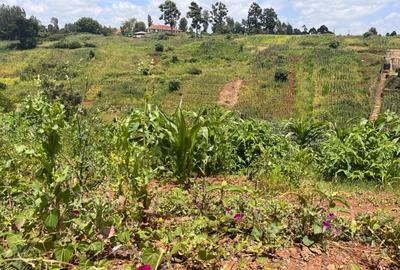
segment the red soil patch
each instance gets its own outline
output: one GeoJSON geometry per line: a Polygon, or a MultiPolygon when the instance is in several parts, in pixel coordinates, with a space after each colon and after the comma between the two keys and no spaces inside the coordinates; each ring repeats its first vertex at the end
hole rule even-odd
{"type": "Polygon", "coordinates": [[[392,195],[389,195],[385,193],[378,193],[369,192],[360,194],[356,199],[354,196],[345,196],[350,205],[349,213],[341,213],[338,215],[348,218],[355,218],[359,214],[371,214],[376,213],[379,209],[393,217],[400,222],[400,202],[397,198],[392,195]]]}
{"type": "Polygon", "coordinates": [[[231,108],[236,105],[236,104],[238,100],[238,95],[241,87],[244,81],[239,79],[231,82],[225,85],[221,91],[219,95],[219,99],[218,104],[231,108]]]}
{"type": "Polygon", "coordinates": [[[96,100],[85,100],[81,102],[81,105],[84,107],[88,107],[92,106],[95,101],[96,100]]]}

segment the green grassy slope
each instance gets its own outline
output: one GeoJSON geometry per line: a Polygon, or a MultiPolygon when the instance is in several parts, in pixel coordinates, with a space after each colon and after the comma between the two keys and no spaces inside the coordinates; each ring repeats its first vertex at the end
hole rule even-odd
{"type": "Polygon", "coordinates": [[[38,75],[48,74],[54,79],[83,94],[87,105],[100,109],[109,117],[116,113],[141,105],[145,97],[171,111],[182,98],[185,108],[195,110],[207,105],[217,105],[219,91],[227,83],[236,79],[244,79],[244,84],[241,90],[238,103],[235,108],[247,116],[254,116],[274,120],[280,120],[295,117],[315,116],[322,119],[334,120],[342,123],[354,117],[367,116],[370,110],[374,88],[386,48],[400,48],[400,39],[395,37],[376,37],[367,39],[360,37],[306,36],[211,36],[200,38],[191,38],[185,35],[179,35],[161,40],[157,35],[138,40],[116,36],[108,37],[88,35],[78,35],[67,38],[95,44],[97,48],[65,49],[54,49],[51,42],[43,44],[37,49],[26,51],[13,51],[5,48],[6,43],[0,43],[0,81],[7,84],[7,89],[0,91],[14,102],[18,102],[29,93],[37,90],[36,79],[38,75]],[[289,81],[280,83],[274,81],[275,70],[286,70],[289,74],[289,81]],[[181,80],[181,90],[174,92],[168,91],[168,81],[176,79],[181,80]],[[164,44],[164,52],[156,53],[154,48],[156,43],[164,44]],[[329,44],[335,40],[340,41],[340,47],[336,49],[329,48],[329,44]],[[140,66],[151,69],[151,75],[145,75],[139,70],[140,66]],[[195,75],[188,72],[192,68],[201,68],[202,74],[195,75]],[[90,50],[95,52],[95,59],[88,58],[90,50]],[[175,55],[179,61],[171,61],[175,55]]]}

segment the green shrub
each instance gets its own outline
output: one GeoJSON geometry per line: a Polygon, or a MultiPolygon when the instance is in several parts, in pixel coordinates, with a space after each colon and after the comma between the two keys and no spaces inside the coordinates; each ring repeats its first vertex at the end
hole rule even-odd
{"type": "Polygon", "coordinates": [[[339,41],[332,41],[329,45],[330,48],[337,49],[340,45],[339,41]]]}
{"type": "Polygon", "coordinates": [[[172,56],[171,62],[174,63],[174,64],[179,62],[179,58],[178,57],[174,55],[175,56],[172,56]]]}
{"type": "Polygon", "coordinates": [[[97,46],[94,44],[89,42],[85,42],[84,45],[84,47],[90,48],[94,48],[97,46]]]}
{"type": "Polygon", "coordinates": [[[196,67],[192,67],[190,68],[189,68],[187,72],[190,74],[194,75],[198,75],[202,73],[202,70],[196,67]]]}
{"type": "Polygon", "coordinates": [[[76,40],[69,41],[67,40],[62,40],[58,42],[54,45],[55,48],[64,49],[75,49],[82,48],[82,43],[76,40]]]}
{"type": "Polygon", "coordinates": [[[164,51],[164,47],[163,44],[157,43],[155,45],[155,51],[158,52],[163,52],[164,51]]]}
{"type": "Polygon", "coordinates": [[[181,81],[178,79],[173,79],[175,80],[170,80],[168,84],[168,87],[169,91],[178,91],[180,89],[181,85],[181,81]]]}
{"type": "Polygon", "coordinates": [[[280,82],[284,82],[288,80],[288,72],[285,70],[277,70],[275,73],[275,81],[280,82]]]}
{"type": "Polygon", "coordinates": [[[0,112],[2,111],[9,112],[13,110],[14,109],[14,105],[13,102],[6,97],[4,95],[0,94],[0,112]]]}
{"type": "Polygon", "coordinates": [[[7,85],[5,83],[1,82],[0,83],[0,90],[3,90],[7,88],[7,85]]]}
{"type": "Polygon", "coordinates": [[[95,52],[92,50],[90,50],[88,58],[90,60],[94,58],[95,58],[95,52]]]}

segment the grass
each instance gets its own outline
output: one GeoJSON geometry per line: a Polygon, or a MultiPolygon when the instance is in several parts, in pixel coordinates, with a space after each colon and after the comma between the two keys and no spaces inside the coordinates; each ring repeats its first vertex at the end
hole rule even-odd
{"type": "MultiPolygon", "coordinates": [[[[386,48],[400,47],[400,39],[396,37],[377,37],[365,38],[357,36],[281,36],[267,35],[245,36],[205,36],[201,38],[191,38],[185,35],[168,36],[162,40],[156,35],[137,40],[118,36],[105,37],[86,34],[67,36],[67,40],[76,40],[82,43],[86,42],[95,44],[97,48],[82,48],[71,50],[54,48],[55,42],[45,42],[36,49],[27,51],[8,50],[6,42],[0,43],[0,60],[3,64],[0,68],[0,80],[8,85],[5,94],[14,102],[18,103],[28,94],[33,92],[37,89],[34,78],[39,74],[59,73],[59,66],[63,65],[70,77],[68,83],[81,92],[92,106],[106,112],[120,113],[141,105],[146,97],[166,110],[171,112],[182,98],[185,109],[195,110],[207,106],[217,105],[219,92],[225,84],[236,79],[245,80],[236,109],[246,116],[259,117],[271,120],[278,120],[310,116],[344,123],[354,117],[362,117],[368,115],[372,105],[371,87],[375,82],[381,66],[386,48]],[[291,81],[280,83],[274,82],[274,75],[277,68],[282,68],[294,74],[291,81]],[[168,81],[178,79],[182,81],[181,89],[176,92],[168,92],[168,81]],[[139,65],[151,69],[151,74],[147,76],[138,71],[139,65]],[[155,43],[164,45],[164,51],[160,53],[155,52],[155,43]],[[338,49],[330,49],[329,44],[333,41],[337,41],[341,44],[338,49]],[[190,68],[198,68],[202,70],[202,74],[188,74],[190,68]],[[95,53],[95,58],[90,61],[88,56],[92,49],[95,53]],[[42,67],[50,63],[53,68],[42,67]],[[290,91],[294,91],[294,97],[290,97],[290,91]],[[21,80],[27,74],[29,79],[21,80]],[[173,57],[179,59],[174,64],[173,57]]],[[[57,80],[67,82],[65,78],[58,77],[57,80]]]]}

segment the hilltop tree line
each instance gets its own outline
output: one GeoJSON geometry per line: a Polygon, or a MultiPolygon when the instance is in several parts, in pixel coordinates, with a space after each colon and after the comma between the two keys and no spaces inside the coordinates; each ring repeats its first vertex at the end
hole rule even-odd
{"type": "MultiPolygon", "coordinates": [[[[198,36],[204,33],[208,33],[210,26],[213,34],[246,34],[250,35],[257,34],[305,35],[326,34],[333,34],[327,26],[323,25],[317,28],[313,27],[309,29],[304,25],[300,28],[295,28],[288,22],[282,22],[279,18],[277,12],[272,8],[264,8],[254,1],[249,7],[247,17],[240,21],[236,21],[229,15],[229,11],[227,7],[224,3],[219,1],[213,4],[209,10],[200,6],[197,2],[193,1],[189,5],[187,13],[182,16],[182,12],[178,8],[175,2],[170,0],[166,0],[159,7],[161,14],[159,19],[172,28],[177,27],[180,31],[192,33],[198,36]]],[[[58,19],[54,17],[50,19],[50,24],[46,26],[33,16],[27,18],[26,14],[23,8],[16,6],[10,6],[3,4],[0,7],[0,40],[20,40],[17,46],[21,49],[28,49],[36,47],[39,38],[45,38],[51,35],[60,34],[66,34],[76,32],[83,32],[96,34],[110,35],[118,29],[102,26],[99,22],[89,17],[84,17],[79,19],[73,23],[68,23],[62,28],[60,28],[58,19]]],[[[140,31],[146,31],[146,23],[133,18],[123,21],[120,30],[122,34],[128,36],[140,31]]],[[[366,37],[378,35],[376,28],[372,28],[363,35],[366,37]]],[[[147,27],[150,27],[153,23],[152,17],[148,14],[147,23],[147,27]]],[[[394,31],[391,33],[387,33],[386,36],[395,36],[398,34],[394,31]]]]}
{"type": "Polygon", "coordinates": [[[232,17],[228,16],[229,12],[227,6],[222,2],[217,2],[211,6],[211,10],[207,10],[194,1],[190,3],[186,17],[181,17],[182,13],[178,9],[176,4],[172,0],[167,0],[159,6],[161,15],[159,19],[164,21],[165,25],[168,25],[172,28],[177,27],[184,32],[189,31],[198,35],[202,33],[208,32],[210,24],[211,26],[211,31],[216,34],[226,34],[230,33],[237,34],[284,34],[288,35],[315,34],[334,34],[324,24],[317,29],[313,27],[309,31],[305,25],[301,29],[295,28],[289,23],[282,22],[273,8],[262,8],[258,3],[253,2],[249,8],[247,18],[240,21],[235,21],[232,17]],[[188,29],[188,18],[191,22],[188,29]]]}
{"type": "Polygon", "coordinates": [[[65,34],[75,32],[84,32],[96,34],[111,35],[114,30],[110,27],[102,26],[98,21],[88,17],[79,18],[76,22],[65,24],[64,28],[60,29],[58,19],[54,17],[50,19],[50,24],[46,26],[41,23],[36,17],[32,16],[27,18],[25,10],[23,8],[16,6],[10,6],[3,4],[0,7],[0,40],[17,40],[20,42],[17,46],[21,49],[28,49],[36,47],[39,38],[45,38],[51,35],[58,34],[65,34]]]}

